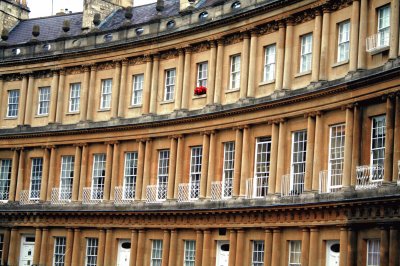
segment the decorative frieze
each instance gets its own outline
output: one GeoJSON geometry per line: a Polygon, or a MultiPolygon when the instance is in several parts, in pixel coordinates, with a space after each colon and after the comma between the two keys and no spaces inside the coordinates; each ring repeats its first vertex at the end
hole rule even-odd
{"type": "Polygon", "coordinates": [[[179,56],[178,50],[174,49],[170,50],[169,50],[161,52],[161,59],[164,60],[171,59],[175,58],[179,56]]]}
{"type": "Polygon", "coordinates": [[[114,69],[115,65],[116,64],[112,61],[107,61],[109,62],[103,62],[98,64],[97,66],[97,70],[99,71],[103,70],[107,70],[114,69]]]}
{"type": "Polygon", "coordinates": [[[229,45],[238,43],[242,42],[243,38],[243,33],[238,32],[233,34],[225,36],[223,40],[224,40],[224,45],[229,45]]]}
{"type": "Polygon", "coordinates": [[[69,75],[81,74],[85,72],[84,66],[76,66],[72,67],[66,69],[66,74],[69,75]]]}
{"type": "Polygon", "coordinates": [[[192,45],[192,52],[194,53],[198,53],[206,51],[210,49],[211,45],[209,42],[201,42],[203,43],[199,43],[192,45]]]}
{"type": "Polygon", "coordinates": [[[21,81],[24,75],[21,73],[11,73],[13,74],[9,74],[3,75],[3,80],[8,82],[15,81],[21,81]]]}
{"type": "Polygon", "coordinates": [[[129,65],[137,65],[145,63],[148,58],[150,58],[150,56],[146,55],[142,56],[141,56],[130,58],[128,60],[129,65]]]}

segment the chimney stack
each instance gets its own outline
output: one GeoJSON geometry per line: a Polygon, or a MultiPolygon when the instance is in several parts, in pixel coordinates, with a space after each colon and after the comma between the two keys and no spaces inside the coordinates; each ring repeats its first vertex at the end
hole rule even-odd
{"type": "Polygon", "coordinates": [[[20,20],[29,18],[29,14],[30,10],[29,9],[26,5],[26,0],[22,0],[22,4],[21,5],[21,0],[14,0],[15,3],[11,3],[7,1],[1,1],[0,10],[0,32],[2,32],[4,28],[8,31],[10,31],[13,27],[17,25],[20,20]]]}

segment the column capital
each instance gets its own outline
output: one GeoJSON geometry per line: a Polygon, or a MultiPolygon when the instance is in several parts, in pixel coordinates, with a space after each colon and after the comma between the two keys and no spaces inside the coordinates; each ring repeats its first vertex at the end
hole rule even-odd
{"type": "Polygon", "coordinates": [[[86,64],[85,64],[81,66],[83,67],[82,68],[84,72],[90,72],[90,65],[86,64]]]}
{"type": "Polygon", "coordinates": [[[281,28],[285,28],[286,26],[286,21],[283,19],[282,19],[278,21],[278,27],[281,28]]]}
{"type": "Polygon", "coordinates": [[[315,118],[317,114],[317,112],[315,111],[311,111],[313,112],[309,112],[304,114],[304,118],[311,118],[309,117],[314,118],[315,118]]]}
{"type": "Polygon", "coordinates": [[[21,147],[14,147],[10,149],[13,151],[20,151],[24,150],[24,147],[20,146],[21,147]]]}
{"type": "Polygon", "coordinates": [[[50,149],[48,150],[52,149],[56,149],[56,146],[54,145],[44,145],[46,146],[41,146],[42,149],[50,149]]]}
{"type": "Polygon", "coordinates": [[[90,65],[90,70],[92,71],[96,71],[97,70],[97,66],[95,63],[90,65]]]}
{"type": "Polygon", "coordinates": [[[152,60],[152,58],[150,54],[144,54],[143,58],[144,56],[144,62],[151,62],[152,60]]]}
{"type": "Polygon", "coordinates": [[[396,92],[391,92],[386,94],[382,96],[382,100],[384,100],[391,99],[391,100],[395,99],[396,95],[396,94],[400,95],[400,92],[398,91],[396,92]]]}
{"type": "Polygon", "coordinates": [[[20,73],[23,77],[27,78],[25,77],[30,76],[28,77],[32,76],[33,78],[34,73],[31,71],[25,71],[20,73]]]}
{"type": "Polygon", "coordinates": [[[106,145],[112,145],[117,144],[120,142],[118,140],[115,140],[111,141],[107,141],[103,143],[106,145]]]}
{"type": "Polygon", "coordinates": [[[326,4],[322,6],[322,10],[324,14],[326,13],[330,13],[332,10],[330,5],[328,4],[326,4]]]}
{"type": "Polygon", "coordinates": [[[217,45],[220,46],[224,46],[224,39],[222,38],[218,39],[217,40],[217,45]]]}
{"type": "Polygon", "coordinates": [[[217,43],[213,40],[209,40],[210,46],[210,48],[216,48],[217,47],[217,43]]]}
{"type": "Polygon", "coordinates": [[[322,14],[322,10],[319,8],[317,8],[313,11],[315,12],[315,16],[321,16],[322,14]]]}
{"type": "Polygon", "coordinates": [[[353,109],[357,104],[358,103],[348,103],[350,104],[343,105],[341,108],[341,110],[353,109]]]}
{"type": "Polygon", "coordinates": [[[170,139],[176,139],[181,138],[184,136],[182,135],[178,135],[180,134],[176,135],[171,135],[167,137],[170,139]]]}
{"type": "Polygon", "coordinates": [[[211,133],[211,131],[208,131],[207,130],[200,132],[200,135],[203,136],[209,136],[211,133]]]}
{"type": "Polygon", "coordinates": [[[264,228],[263,227],[264,233],[271,233],[274,231],[270,228],[264,228]]]}
{"type": "Polygon", "coordinates": [[[59,75],[61,76],[65,76],[66,74],[66,69],[65,68],[61,68],[60,70],[59,68],[59,75]]]}
{"type": "Polygon", "coordinates": [[[116,59],[111,61],[114,63],[114,68],[116,68],[121,67],[121,63],[122,59],[116,59]]]}
{"type": "Polygon", "coordinates": [[[152,55],[153,61],[159,61],[160,57],[160,54],[158,53],[156,53],[152,55]]]}
{"type": "MultiPolygon", "coordinates": [[[[250,35],[251,31],[248,31],[250,30],[246,28],[244,29],[240,32],[244,40],[245,39],[250,39],[250,35]]],[[[252,29],[253,31],[256,29],[252,29]]]]}
{"type": "Polygon", "coordinates": [[[290,17],[285,18],[285,22],[287,26],[293,26],[294,24],[294,18],[292,16],[288,16],[290,17]]]}

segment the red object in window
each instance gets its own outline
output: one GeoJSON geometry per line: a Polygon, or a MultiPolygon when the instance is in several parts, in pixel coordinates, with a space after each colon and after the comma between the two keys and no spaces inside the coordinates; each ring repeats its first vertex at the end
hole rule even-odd
{"type": "Polygon", "coordinates": [[[194,95],[199,96],[205,94],[206,94],[207,90],[207,88],[203,86],[199,86],[195,88],[194,91],[194,95]]]}

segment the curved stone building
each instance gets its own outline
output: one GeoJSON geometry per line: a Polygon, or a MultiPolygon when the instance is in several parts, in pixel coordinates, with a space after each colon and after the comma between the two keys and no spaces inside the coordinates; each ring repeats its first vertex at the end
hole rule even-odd
{"type": "Polygon", "coordinates": [[[0,265],[134,266],[150,265],[273,266],[325,266],[336,265],[399,266],[400,186],[400,87],[399,0],[167,0],[138,7],[128,0],[85,0],[83,13],[62,12],[54,16],[29,19],[25,0],[0,0],[0,265]]]}

